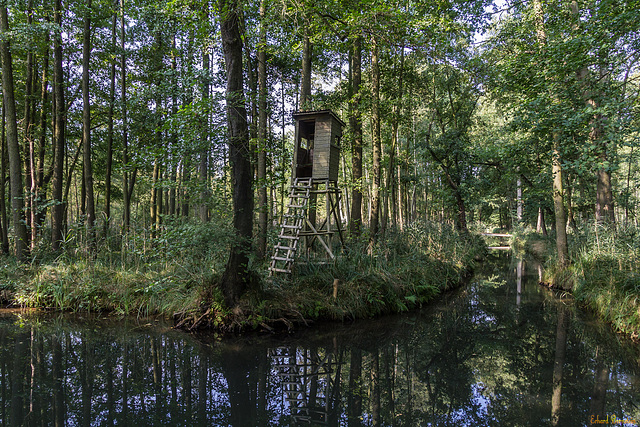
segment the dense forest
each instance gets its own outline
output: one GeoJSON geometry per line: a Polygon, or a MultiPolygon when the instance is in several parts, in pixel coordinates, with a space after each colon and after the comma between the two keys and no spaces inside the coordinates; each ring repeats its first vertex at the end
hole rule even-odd
{"type": "MultiPolygon", "coordinates": [[[[332,109],[346,124],[340,163],[341,214],[351,242],[366,241],[369,255],[385,250],[390,235],[413,234],[419,224],[451,225],[461,240],[474,231],[535,231],[554,240],[551,271],[560,273],[590,246],[620,247],[619,270],[637,276],[637,250],[626,243],[636,242],[640,196],[639,146],[640,6],[637,1],[602,0],[498,2],[460,0],[425,2],[266,0],[254,2],[194,0],[106,1],[21,0],[4,2],[0,10],[2,74],[2,124],[0,208],[2,251],[13,266],[30,265],[38,282],[22,294],[22,303],[38,305],[36,294],[53,278],[78,276],[91,264],[94,277],[110,275],[114,289],[122,282],[137,282],[130,294],[173,290],[180,276],[189,291],[194,283],[216,281],[227,305],[232,306],[263,270],[286,203],[291,173],[293,111],[332,109]]],[[[109,299],[109,288],[84,294],[109,299]]],[[[40,304],[66,307],[61,299],[40,304]]],[[[110,309],[130,311],[114,301],[110,309]]],[[[598,257],[581,260],[584,267],[598,257]]]]}

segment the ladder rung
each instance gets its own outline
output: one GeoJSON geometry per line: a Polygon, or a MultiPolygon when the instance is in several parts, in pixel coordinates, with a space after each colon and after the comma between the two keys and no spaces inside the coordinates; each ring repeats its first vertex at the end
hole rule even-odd
{"type": "Polygon", "coordinates": [[[298,248],[288,246],[276,245],[274,247],[275,250],[287,250],[296,251],[297,249],[298,248]]]}
{"type": "Polygon", "coordinates": [[[274,272],[287,273],[291,274],[291,271],[286,269],[275,268],[271,267],[273,268],[270,268],[270,271],[274,272]]]}
{"type": "Polygon", "coordinates": [[[293,229],[301,229],[302,227],[298,225],[296,225],[282,224],[281,226],[282,228],[293,229]]]}
{"type": "Polygon", "coordinates": [[[298,240],[298,236],[279,235],[278,237],[282,239],[298,240]]]}
{"type": "Polygon", "coordinates": [[[272,256],[271,259],[274,260],[279,261],[283,261],[287,262],[294,261],[294,259],[293,258],[285,257],[272,256]]]}
{"type": "Polygon", "coordinates": [[[288,205],[288,208],[292,208],[297,209],[303,208],[306,206],[304,205],[288,205]]]}

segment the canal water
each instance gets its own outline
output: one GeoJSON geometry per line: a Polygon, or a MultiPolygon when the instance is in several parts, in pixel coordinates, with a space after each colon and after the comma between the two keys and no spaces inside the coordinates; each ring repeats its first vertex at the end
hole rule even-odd
{"type": "Polygon", "coordinates": [[[4,312],[0,316],[0,426],[24,425],[241,426],[321,425],[452,426],[636,425],[640,418],[640,347],[613,335],[608,327],[577,308],[570,297],[560,295],[538,285],[538,266],[514,259],[506,253],[488,260],[470,283],[428,307],[405,314],[346,324],[321,324],[285,337],[254,334],[221,340],[211,335],[188,335],[156,320],[119,320],[4,312]]]}

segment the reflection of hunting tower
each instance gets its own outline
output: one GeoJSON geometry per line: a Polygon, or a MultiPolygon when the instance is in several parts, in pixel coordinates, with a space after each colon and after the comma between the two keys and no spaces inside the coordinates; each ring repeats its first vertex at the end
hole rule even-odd
{"type": "Polygon", "coordinates": [[[282,389],[284,400],[289,409],[294,425],[302,424],[323,425],[337,425],[337,413],[339,398],[341,363],[342,359],[335,356],[333,352],[321,349],[309,349],[290,347],[270,348],[268,353],[272,360],[272,366],[282,389]]]}
{"type": "Polygon", "coordinates": [[[330,110],[316,111],[294,113],[295,125],[295,143],[292,170],[292,181],[287,209],[282,219],[281,230],[275,245],[270,267],[270,275],[277,273],[291,273],[295,259],[304,256],[309,260],[313,250],[318,249],[324,256],[324,262],[335,259],[333,251],[333,238],[336,233],[343,245],[342,226],[339,213],[341,193],[337,185],[340,154],[340,142],[344,123],[330,110]]]}

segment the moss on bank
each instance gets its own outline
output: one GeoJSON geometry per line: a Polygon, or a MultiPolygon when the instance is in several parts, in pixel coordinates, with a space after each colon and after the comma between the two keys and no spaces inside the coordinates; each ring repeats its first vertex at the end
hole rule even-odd
{"type": "Polygon", "coordinates": [[[118,315],[145,315],[156,314],[174,317],[179,325],[186,328],[207,327],[225,330],[287,327],[317,319],[343,320],[376,316],[381,314],[404,311],[430,301],[443,291],[458,284],[472,270],[475,260],[484,255],[485,247],[480,238],[460,235],[450,228],[434,224],[419,224],[401,233],[388,234],[377,246],[372,255],[367,255],[366,241],[351,241],[333,265],[323,266],[305,265],[298,267],[291,279],[275,278],[268,280],[265,265],[255,265],[258,286],[243,297],[238,308],[232,312],[224,307],[220,292],[215,286],[225,260],[226,248],[206,225],[193,225],[177,228],[174,241],[147,241],[152,253],[127,255],[130,259],[125,263],[123,255],[104,250],[95,258],[65,256],[49,260],[35,260],[29,265],[21,265],[9,258],[3,258],[5,265],[0,274],[0,295],[5,302],[15,306],[47,308],[64,311],[111,312],[118,315]],[[337,278],[337,297],[332,297],[337,278]]]}
{"type": "Polygon", "coordinates": [[[558,268],[557,260],[550,247],[549,242],[532,234],[525,237],[527,248],[544,245],[547,249],[545,280],[550,286],[572,292],[578,302],[593,311],[600,317],[611,324],[615,330],[636,339],[640,339],[640,230],[634,227],[620,227],[616,230],[592,224],[582,229],[574,232],[570,235],[570,248],[571,264],[565,269],[558,268]]]}

